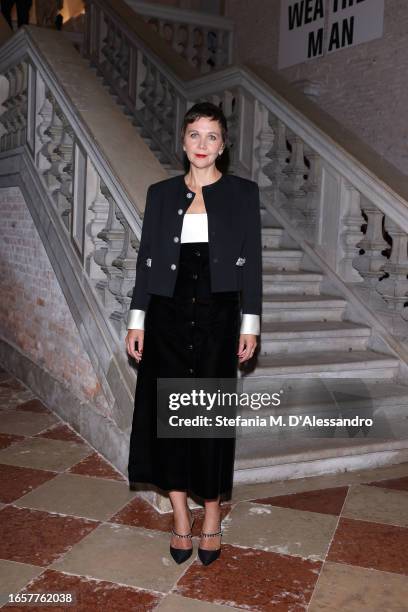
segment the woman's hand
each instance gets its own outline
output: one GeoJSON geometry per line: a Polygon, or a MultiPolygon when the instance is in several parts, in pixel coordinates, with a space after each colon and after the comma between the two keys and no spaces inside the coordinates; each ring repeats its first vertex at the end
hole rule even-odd
{"type": "Polygon", "coordinates": [[[144,340],[144,330],[134,329],[129,329],[125,341],[126,345],[127,353],[132,357],[139,363],[142,357],[144,340]],[[135,346],[137,341],[137,351],[135,346]]]}
{"type": "Polygon", "coordinates": [[[242,363],[248,360],[253,356],[255,349],[257,345],[257,336],[252,334],[241,334],[240,336],[238,352],[239,362],[242,363]]]}

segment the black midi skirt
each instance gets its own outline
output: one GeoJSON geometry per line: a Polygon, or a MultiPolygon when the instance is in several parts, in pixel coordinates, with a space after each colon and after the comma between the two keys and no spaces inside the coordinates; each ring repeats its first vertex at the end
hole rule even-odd
{"type": "Polygon", "coordinates": [[[238,362],[237,354],[239,339],[240,315],[240,292],[227,292],[211,293],[208,242],[182,243],[180,250],[179,268],[173,297],[152,295],[145,318],[145,335],[143,355],[139,368],[135,396],[135,403],[130,443],[128,471],[130,483],[148,483],[166,491],[181,490],[205,499],[228,498],[232,490],[235,447],[235,438],[157,438],[157,378],[236,378],[238,362]]]}

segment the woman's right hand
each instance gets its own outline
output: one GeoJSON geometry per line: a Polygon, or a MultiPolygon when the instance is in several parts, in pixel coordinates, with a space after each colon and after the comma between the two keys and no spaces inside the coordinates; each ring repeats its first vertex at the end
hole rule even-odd
{"type": "Polygon", "coordinates": [[[142,357],[144,340],[144,330],[134,329],[129,329],[125,341],[126,345],[127,353],[132,357],[139,363],[142,357]],[[137,351],[136,348],[136,342],[137,344],[137,351]]]}

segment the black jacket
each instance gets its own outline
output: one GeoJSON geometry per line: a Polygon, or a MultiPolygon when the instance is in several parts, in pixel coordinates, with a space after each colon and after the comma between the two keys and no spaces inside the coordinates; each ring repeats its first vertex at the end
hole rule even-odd
{"type": "MultiPolygon", "coordinates": [[[[233,291],[241,291],[242,314],[261,314],[262,292],[262,255],[259,189],[256,182],[233,175],[224,174],[220,179],[202,188],[208,221],[208,230],[211,288],[212,292],[233,291]]],[[[136,266],[136,281],[132,297],[130,308],[146,310],[150,299],[150,293],[171,297],[174,292],[179,261],[180,239],[184,215],[193,200],[195,194],[189,190],[182,174],[153,184],[148,189],[140,244],[136,266]]]]}

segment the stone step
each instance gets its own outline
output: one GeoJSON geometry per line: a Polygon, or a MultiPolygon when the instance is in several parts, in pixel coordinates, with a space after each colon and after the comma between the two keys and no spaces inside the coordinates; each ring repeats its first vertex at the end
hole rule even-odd
{"type": "Polygon", "coordinates": [[[330,351],[302,352],[271,355],[258,355],[255,371],[244,374],[248,380],[251,376],[266,376],[309,377],[356,378],[366,378],[387,379],[394,378],[399,367],[399,360],[392,356],[370,350],[362,351],[338,351],[330,351]]]}
{"type": "Polygon", "coordinates": [[[344,299],[336,296],[324,295],[300,295],[277,294],[268,296],[264,299],[262,309],[262,318],[263,322],[282,321],[326,321],[341,320],[346,303],[344,299]]]}
{"type": "Polygon", "coordinates": [[[408,462],[408,436],[402,436],[398,439],[383,441],[379,440],[349,439],[326,439],[292,440],[279,442],[274,440],[272,444],[268,438],[237,438],[236,453],[234,475],[234,485],[284,480],[363,469],[374,468],[386,465],[408,462]]]}
{"type": "MultiPolygon", "coordinates": [[[[243,405],[238,407],[236,413],[243,418],[251,419],[246,426],[244,422],[237,429],[237,435],[252,437],[270,437],[280,441],[310,437],[310,429],[304,421],[304,417],[329,418],[337,418],[341,416],[352,418],[356,416],[373,419],[373,426],[366,432],[368,438],[376,437],[384,439],[390,436],[391,429],[395,423],[395,419],[404,421],[407,428],[406,409],[408,402],[408,386],[380,380],[346,379],[307,379],[259,378],[255,389],[251,384],[251,392],[245,384],[237,390],[250,394],[254,407],[243,405]],[[272,396],[279,392],[280,402],[277,406],[272,396]],[[275,421],[276,425],[268,420],[272,416],[276,419],[282,418],[282,422],[275,421]],[[289,424],[289,416],[293,420],[289,424]],[[262,396],[263,402],[259,403],[262,396]]],[[[345,437],[349,437],[346,429],[321,428],[317,427],[315,432],[320,438],[334,433],[338,438],[342,432],[345,437]]]]}
{"type": "Polygon", "coordinates": [[[262,251],[262,255],[263,265],[272,266],[278,270],[298,270],[303,256],[302,250],[293,248],[267,248],[262,251]]]}
{"type": "Polygon", "coordinates": [[[299,351],[330,351],[336,349],[343,351],[350,350],[364,350],[371,333],[370,327],[347,321],[281,321],[277,322],[263,322],[261,333],[261,354],[291,353],[299,351]]]}
{"type": "Polygon", "coordinates": [[[284,229],[280,227],[262,227],[262,246],[265,248],[279,248],[282,236],[284,232],[284,229]]]}
{"type": "Polygon", "coordinates": [[[267,296],[276,294],[293,295],[319,295],[320,283],[323,278],[323,274],[314,272],[304,271],[277,271],[269,267],[263,267],[263,294],[267,296]]]}

